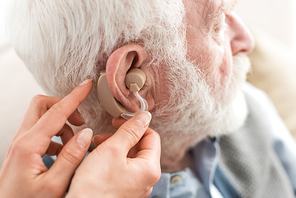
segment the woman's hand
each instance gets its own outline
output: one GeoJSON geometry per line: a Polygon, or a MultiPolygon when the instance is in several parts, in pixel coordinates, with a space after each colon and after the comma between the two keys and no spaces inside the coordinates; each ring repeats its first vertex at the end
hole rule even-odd
{"type": "MultiPolygon", "coordinates": [[[[43,96],[38,96],[33,99],[29,107],[19,130],[13,139],[2,167],[0,171],[0,197],[62,197],[66,190],[73,174],[83,159],[89,147],[91,141],[92,133],[91,129],[86,129],[73,136],[73,131],[66,123],[67,119],[71,124],[81,126],[84,122],[76,108],[86,99],[92,88],[92,82],[89,80],[84,82],[63,99],[59,98],[43,96]],[[50,169],[47,169],[41,158],[46,154],[51,155],[58,155],[57,159],[50,169]],[[63,142],[64,146],[51,141],[51,137],[56,136],[60,136],[63,142]]],[[[144,197],[149,195],[152,191],[152,187],[158,180],[160,176],[160,142],[158,134],[148,127],[151,116],[149,112],[144,112],[135,116],[125,123],[121,120],[118,125],[123,124],[116,133],[95,136],[94,141],[99,146],[93,151],[89,155],[81,165],[74,177],[67,196],[76,197],[144,197]]]]}
{"type": "Polygon", "coordinates": [[[87,80],[77,87],[67,96],[63,99],[59,98],[43,96],[38,96],[33,99],[27,111],[22,124],[12,141],[7,154],[0,171],[0,197],[62,197],[67,189],[70,180],[74,172],[83,159],[89,147],[92,136],[92,131],[87,129],[77,133],[73,138],[73,131],[66,123],[67,119],[71,124],[81,126],[84,122],[76,108],[86,99],[92,88],[91,80],[87,80]],[[52,155],[58,155],[57,159],[51,168],[48,170],[41,159],[45,154],[52,155]],[[56,136],[60,136],[63,142],[64,146],[51,141],[51,137],[56,136]]]}
{"type": "Polygon", "coordinates": [[[116,133],[111,133],[94,137],[94,143],[99,146],[88,155],[75,174],[70,187],[67,197],[102,197],[106,198],[111,197],[147,197],[151,194],[153,185],[159,180],[161,172],[160,169],[160,139],[158,134],[148,127],[151,116],[149,112],[143,112],[130,119],[123,124],[123,120],[115,122],[116,127],[120,127],[116,133]]]}

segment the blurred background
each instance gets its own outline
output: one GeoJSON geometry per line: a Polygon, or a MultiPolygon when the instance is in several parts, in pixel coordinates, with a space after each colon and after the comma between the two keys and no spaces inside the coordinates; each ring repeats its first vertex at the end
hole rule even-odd
{"type": "MultiPolygon", "coordinates": [[[[238,0],[238,4],[236,12],[251,30],[254,35],[256,46],[254,53],[250,54],[253,68],[249,81],[266,92],[275,104],[281,116],[296,139],[296,108],[295,104],[296,98],[296,10],[296,0],[238,0]]],[[[11,46],[9,46],[5,30],[5,16],[10,0],[0,0],[0,91],[0,99],[0,167],[1,165],[9,144],[13,136],[17,130],[32,97],[37,94],[43,94],[42,90],[17,56],[11,46]]]]}
{"type": "Polygon", "coordinates": [[[238,0],[238,5],[236,9],[236,12],[248,26],[252,29],[258,29],[263,31],[269,34],[280,41],[290,49],[296,52],[296,0],[238,0]]]}
{"type": "Polygon", "coordinates": [[[7,39],[5,31],[5,20],[4,20],[5,18],[6,10],[10,2],[10,0],[0,0],[0,49],[1,47],[1,46],[5,45],[5,44],[7,41],[7,39]]]}

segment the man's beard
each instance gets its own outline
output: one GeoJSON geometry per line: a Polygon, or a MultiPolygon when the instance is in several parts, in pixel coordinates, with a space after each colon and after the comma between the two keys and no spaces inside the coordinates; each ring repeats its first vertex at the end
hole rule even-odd
{"type": "Polygon", "coordinates": [[[228,83],[213,88],[206,84],[206,78],[193,64],[186,60],[178,63],[171,64],[167,72],[169,84],[170,97],[162,102],[158,103],[154,111],[152,111],[153,118],[150,127],[160,134],[162,146],[162,164],[169,166],[182,158],[186,150],[193,146],[200,141],[208,137],[214,137],[230,133],[242,126],[244,122],[248,112],[244,96],[242,92],[241,87],[245,79],[250,67],[250,63],[248,57],[244,54],[240,54],[233,57],[233,69],[231,77],[228,83]]]}
{"type": "MultiPolygon", "coordinates": [[[[248,58],[244,53],[233,57],[233,70],[231,79],[227,85],[223,87],[216,86],[214,90],[206,84],[206,76],[203,76],[201,72],[196,70],[196,66],[186,60],[180,61],[170,64],[170,68],[166,71],[170,81],[169,86],[170,97],[162,101],[156,101],[156,107],[151,111],[152,115],[151,128],[158,132],[161,138],[162,152],[161,163],[163,167],[171,165],[182,158],[186,150],[193,146],[200,141],[208,137],[213,137],[229,133],[239,128],[243,124],[247,114],[247,109],[244,96],[241,90],[241,87],[246,78],[246,74],[251,66],[248,58]]],[[[83,103],[79,109],[86,120],[87,126],[93,129],[95,135],[115,131],[111,123],[111,116],[102,109],[99,104],[95,93],[90,95],[88,100],[83,103]]],[[[75,130],[77,132],[83,128],[80,127],[75,130]]]]}

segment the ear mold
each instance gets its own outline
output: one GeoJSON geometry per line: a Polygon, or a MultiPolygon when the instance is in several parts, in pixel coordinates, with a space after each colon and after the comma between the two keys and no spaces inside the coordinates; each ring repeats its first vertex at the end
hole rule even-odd
{"type": "Polygon", "coordinates": [[[134,68],[127,73],[125,80],[125,84],[128,89],[132,92],[138,92],[144,85],[146,81],[146,77],[145,73],[142,70],[134,68]]]}

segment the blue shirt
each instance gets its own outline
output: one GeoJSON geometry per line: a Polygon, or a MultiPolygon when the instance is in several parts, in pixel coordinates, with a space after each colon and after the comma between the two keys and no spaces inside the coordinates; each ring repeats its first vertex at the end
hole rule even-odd
{"type": "Polygon", "coordinates": [[[220,146],[219,148],[218,140],[212,140],[208,139],[210,140],[205,140],[200,143],[192,150],[195,161],[196,169],[200,176],[199,180],[192,171],[188,167],[183,171],[172,173],[162,173],[161,178],[153,188],[153,191],[149,197],[150,198],[158,197],[165,198],[184,198],[199,197],[203,198],[213,197],[218,198],[223,197],[219,191],[213,183],[214,177],[216,170],[219,158],[220,146]]]}

